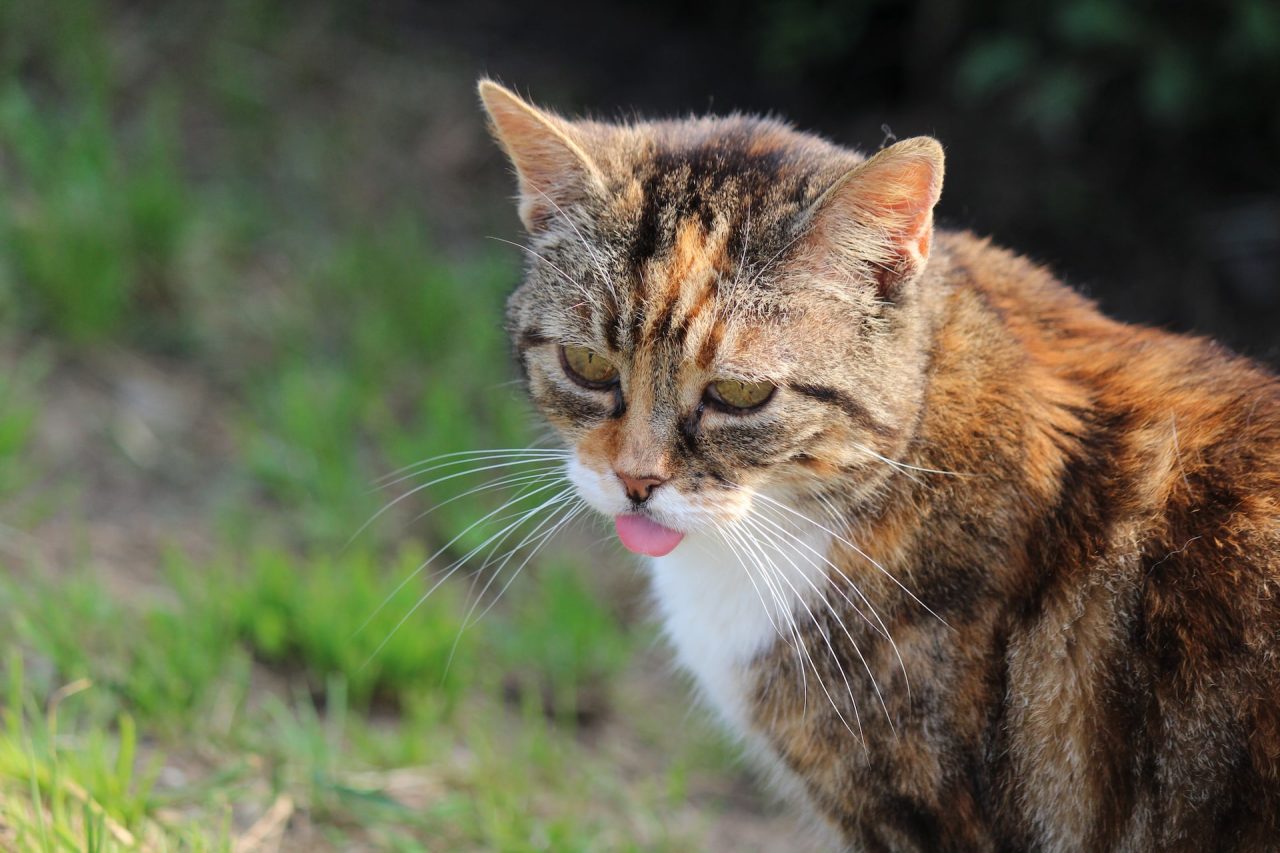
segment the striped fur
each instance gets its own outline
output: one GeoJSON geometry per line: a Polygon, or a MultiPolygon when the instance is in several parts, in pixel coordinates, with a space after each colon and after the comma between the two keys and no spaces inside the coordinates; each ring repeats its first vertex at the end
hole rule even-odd
{"type": "Polygon", "coordinates": [[[701,538],[755,520],[757,535],[818,521],[829,530],[825,585],[786,597],[795,622],[742,664],[742,725],[850,848],[866,850],[1280,850],[1280,381],[1210,342],[1112,322],[1042,269],[971,234],[934,231],[930,214],[942,184],[941,150],[933,140],[906,140],[869,159],[773,121],[742,116],[618,125],[560,119],[485,81],[480,88],[497,137],[516,165],[530,242],[528,273],[509,301],[508,324],[532,397],[572,449],[584,497],[608,515],[627,510],[613,471],[641,472],[668,480],[654,493],[653,518],[701,538]],[[562,343],[590,347],[618,365],[622,384],[613,392],[588,391],[568,381],[555,356],[562,343]],[[727,376],[776,384],[774,400],[746,416],[712,410],[703,397],[707,383],[727,376]]]}

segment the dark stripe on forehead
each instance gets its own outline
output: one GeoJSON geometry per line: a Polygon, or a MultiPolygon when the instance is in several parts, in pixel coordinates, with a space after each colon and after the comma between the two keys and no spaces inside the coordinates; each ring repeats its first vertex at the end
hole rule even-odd
{"type": "MultiPolygon", "coordinates": [[[[662,305],[661,311],[653,327],[652,338],[656,340],[666,337],[671,330],[677,305],[681,294],[684,281],[692,264],[692,258],[684,257],[676,259],[678,266],[668,271],[668,279],[663,293],[661,297],[662,305]]],[[[679,243],[685,242],[683,237],[679,243]]]]}
{"type": "Polygon", "coordinates": [[[776,252],[786,229],[779,229],[803,210],[839,175],[857,162],[857,158],[818,140],[799,136],[786,126],[775,121],[738,117],[707,124],[660,123],[652,127],[651,146],[634,163],[628,195],[634,191],[636,200],[627,202],[630,224],[625,257],[633,269],[665,253],[675,238],[678,223],[688,220],[698,221],[707,232],[726,217],[733,223],[728,246],[736,259],[746,251],[776,252]],[[744,228],[745,211],[756,210],[749,230],[744,228]]]}
{"type": "Polygon", "coordinates": [[[881,435],[891,435],[893,431],[873,418],[864,406],[840,390],[827,386],[800,384],[791,384],[787,386],[793,391],[802,395],[837,408],[844,412],[848,417],[868,429],[881,435]]]}
{"type": "Polygon", "coordinates": [[[678,298],[678,287],[676,295],[668,295],[664,306],[654,327],[652,338],[656,340],[667,337],[671,330],[678,298]]]}
{"type": "Polygon", "coordinates": [[[642,195],[642,205],[633,240],[628,253],[628,260],[633,268],[637,268],[658,253],[660,245],[664,208],[661,184],[665,176],[660,172],[655,171],[644,178],[641,183],[642,195]]]}
{"type": "Polygon", "coordinates": [[[622,316],[619,310],[615,306],[612,311],[606,315],[604,323],[604,333],[606,343],[612,352],[617,352],[621,351],[622,316]]]}
{"type": "MultiPolygon", "coordinates": [[[[782,147],[762,145],[759,133],[755,128],[743,127],[719,134],[691,146],[659,149],[647,160],[645,174],[638,175],[642,194],[641,209],[629,254],[631,263],[637,265],[657,255],[670,244],[674,223],[690,218],[698,219],[704,231],[711,231],[718,216],[732,214],[742,200],[763,197],[775,192],[787,168],[787,154],[782,147]]],[[[807,176],[804,169],[798,169],[792,189],[802,195],[807,176]]]]}
{"type": "Polygon", "coordinates": [[[685,314],[673,335],[676,345],[682,347],[687,336],[690,326],[702,313],[706,306],[717,299],[720,287],[720,277],[718,273],[714,273],[708,276],[706,286],[698,299],[685,314]]]}
{"type": "Polygon", "coordinates": [[[699,367],[703,369],[709,368],[717,353],[723,336],[723,328],[718,320],[708,332],[699,349],[696,360],[699,367]]]}
{"type": "Polygon", "coordinates": [[[643,299],[637,297],[632,307],[632,314],[630,320],[630,344],[633,349],[639,345],[642,339],[645,315],[643,299]]]}

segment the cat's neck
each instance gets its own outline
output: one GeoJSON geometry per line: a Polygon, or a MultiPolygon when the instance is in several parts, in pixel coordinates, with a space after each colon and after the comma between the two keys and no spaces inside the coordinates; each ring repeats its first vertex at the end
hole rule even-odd
{"type": "Polygon", "coordinates": [[[945,609],[960,590],[972,601],[986,590],[1015,597],[1028,583],[1024,561],[1009,556],[1022,553],[1038,517],[1058,500],[1072,461],[1098,425],[1100,400],[1095,376],[1121,367],[1097,361],[1115,359],[1105,343],[1123,329],[1039,267],[968,233],[942,233],[922,284],[929,356],[919,415],[893,459],[900,463],[871,500],[849,506],[850,539],[865,555],[850,554],[847,559],[866,568],[866,584],[884,601],[897,601],[905,610],[921,612],[908,590],[932,606],[945,609]],[[947,565],[951,553],[989,562],[966,584],[955,573],[970,569],[947,565]],[[936,555],[921,566],[924,553],[936,555]]]}

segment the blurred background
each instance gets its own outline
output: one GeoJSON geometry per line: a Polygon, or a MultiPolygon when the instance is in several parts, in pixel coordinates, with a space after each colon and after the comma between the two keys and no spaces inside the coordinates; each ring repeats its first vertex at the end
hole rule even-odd
{"type": "Polygon", "coordinates": [[[488,73],[552,109],[604,118],[730,110],[771,112],[868,152],[891,138],[933,133],[949,151],[940,223],[984,233],[1047,264],[1121,318],[1209,334],[1276,365],[1280,300],[1280,5],[1266,0],[1190,4],[1080,0],[1044,4],[793,0],[558,4],[229,0],[225,3],[0,0],[0,742],[0,849],[791,849],[794,828],[690,702],[646,616],[643,576],[588,522],[539,539],[541,468],[477,455],[406,467],[444,453],[530,446],[542,433],[517,389],[500,325],[502,300],[519,277],[519,250],[491,238],[518,239],[511,175],[480,121],[473,83],[488,73]],[[470,562],[424,598],[452,564],[470,562]]]}

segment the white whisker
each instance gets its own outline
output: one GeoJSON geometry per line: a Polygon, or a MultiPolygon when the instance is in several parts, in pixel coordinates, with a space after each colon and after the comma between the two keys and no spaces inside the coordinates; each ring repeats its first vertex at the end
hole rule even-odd
{"type": "MultiPolygon", "coordinates": [[[[774,584],[765,567],[752,548],[753,542],[748,542],[744,533],[737,526],[723,528],[719,530],[725,537],[725,541],[732,543],[735,539],[749,560],[755,563],[760,572],[760,579],[768,590],[775,610],[785,618],[792,639],[789,643],[796,655],[798,672],[800,676],[802,701],[801,719],[807,719],[808,699],[807,671],[804,665],[806,652],[802,652],[804,642],[796,624],[793,612],[784,603],[785,597],[774,584]]],[[[731,549],[742,565],[749,579],[752,579],[750,568],[743,560],[737,548],[730,544],[731,549]]],[[[777,625],[770,614],[771,609],[766,605],[764,610],[777,631],[777,625]]],[[[755,586],[758,597],[759,587],[755,586]]]]}
{"type": "MultiPolygon", "coordinates": [[[[473,549],[446,569],[442,576],[424,593],[393,627],[362,665],[366,666],[376,657],[399,630],[421,607],[433,593],[473,556],[489,544],[494,537],[473,549]]],[[[520,526],[538,513],[562,500],[572,489],[562,492],[536,507],[521,514],[518,519],[506,528],[504,532],[520,526]]],[[[424,562],[409,578],[416,576],[428,563],[424,562]]],[[[397,592],[409,579],[397,587],[397,592]]],[[[473,524],[466,529],[469,530],[476,525],[473,524]]],[[[385,606],[385,601],[378,610],[385,606]]]]}
{"type": "MultiPolygon", "coordinates": [[[[856,701],[853,696],[851,687],[828,635],[799,591],[790,581],[782,570],[769,560],[767,564],[777,578],[786,584],[805,611],[827,647],[832,660],[843,678],[848,689],[858,731],[854,731],[828,689],[809,651],[805,648],[805,655],[820,687],[826,696],[833,710],[850,734],[860,739],[865,749],[866,741],[863,733],[856,701]]],[[[750,539],[756,540],[749,531],[744,531],[750,539]]],[[[763,548],[759,554],[764,557],[763,548]]]]}
{"type": "MultiPolygon", "coordinates": [[[[785,551],[778,551],[790,562],[800,576],[821,600],[834,620],[846,637],[863,666],[870,680],[891,729],[896,736],[896,730],[882,693],[869,664],[844,621],[824,593],[792,559],[785,551]]],[[[805,544],[807,548],[830,566],[830,561],[827,560],[814,549],[803,542],[797,537],[775,524],[779,532],[783,533],[798,544],[805,544]]],[[[856,712],[856,703],[843,666],[832,649],[832,656],[841,672],[856,712]]],[[[756,525],[761,532],[766,532],[758,526],[762,518],[754,518],[749,515],[742,520],[746,523],[756,525]]],[[[856,611],[858,609],[847,596],[843,597],[856,611]]],[[[818,564],[809,559],[810,567],[818,568],[818,564]]],[[[859,615],[870,624],[869,620],[859,611],[859,615]]],[[[832,584],[833,589],[840,590],[832,584]]]]}
{"type": "MultiPolygon", "coordinates": [[[[786,536],[836,572],[874,614],[875,608],[853,581],[844,572],[841,568],[807,542],[778,522],[760,513],[753,511],[752,519],[757,523],[767,523],[779,533],[786,536]]],[[[832,587],[839,593],[859,617],[875,632],[886,639],[890,639],[887,629],[877,615],[877,622],[872,622],[858,605],[847,596],[841,588],[832,583],[832,587]]]]}
{"type": "Polygon", "coordinates": [[[584,248],[592,258],[603,283],[616,295],[615,284],[608,275],[601,257],[591,243],[587,240],[571,217],[545,192],[540,188],[534,187],[544,199],[550,203],[561,217],[573,230],[584,248]]]}
{"type": "MultiPolygon", "coordinates": [[[[476,624],[500,599],[521,572],[544,545],[569,523],[582,514],[588,507],[582,500],[575,498],[565,504],[569,507],[568,512],[549,529],[542,533],[535,539],[522,540],[495,569],[490,580],[477,596],[476,603],[482,600],[492,580],[497,578],[512,555],[528,544],[533,544],[533,548],[525,558],[516,568],[489,604],[469,623],[470,611],[463,621],[463,631],[470,624],[476,624]]],[[[545,522],[534,528],[534,533],[546,524],[545,522]]],[[[557,508],[548,519],[554,518],[554,512],[559,512],[561,508],[557,508]]]]}
{"type": "Polygon", "coordinates": [[[568,457],[569,451],[550,448],[519,448],[444,454],[413,463],[381,477],[374,481],[373,491],[390,487],[413,477],[451,466],[502,459],[523,460],[534,462],[568,457]]]}
{"type": "Polygon", "coordinates": [[[779,639],[786,641],[787,637],[783,635],[782,631],[773,615],[773,610],[778,609],[776,600],[773,608],[769,607],[765,602],[760,589],[737,547],[734,540],[729,531],[722,528],[713,529],[714,534],[728,547],[743,568],[759,599],[765,614],[779,639]]]}
{"type": "MultiPolygon", "coordinates": [[[[960,477],[971,477],[976,475],[969,473],[943,470],[913,465],[886,457],[859,443],[852,443],[853,447],[897,469],[901,470],[909,476],[911,472],[918,472],[960,477]]],[[[911,478],[917,482],[923,482],[915,478],[911,478]]]]}
{"type": "Polygon", "coordinates": [[[869,627],[889,642],[899,663],[903,675],[908,698],[911,694],[909,678],[900,650],[875,606],[847,574],[824,554],[820,553],[801,538],[774,520],[760,514],[755,518],[769,524],[817,557],[840,576],[840,577],[867,607],[875,618],[874,624],[861,610],[827,574],[827,579],[831,585],[869,627]]]}
{"type": "MultiPolygon", "coordinates": [[[[562,504],[569,507],[569,512],[548,530],[538,535],[536,539],[530,538],[559,512],[562,507],[557,507],[519,543],[507,552],[501,563],[497,565],[489,580],[476,596],[463,619],[451,647],[441,678],[447,676],[463,633],[482,619],[502,597],[516,578],[547,542],[585,509],[587,504],[576,498],[571,498],[562,504]],[[513,555],[530,543],[534,547],[517,567],[489,604],[472,620],[472,614],[485,595],[493,581],[498,577],[513,555]]],[[[487,559],[476,571],[476,576],[489,564],[487,559]]]]}
{"type": "MultiPolygon", "coordinates": [[[[349,546],[357,537],[380,517],[406,499],[438,484],[462,477],[469,476],[486,471],[509,467],[521,463],[503,462],[452,473],[432,480],[408,490],[387,503],[362,524],[345,543],[349,546]]],[[[548,465],[546,470],[553,470],[559,465],[548,465]]]]}
{"type": "Polygon", "coordinates": [[[435,504],[414,517],[415,522],[423,519],[442,507],[475,494],[496,489],[520,486],[557,479],[563,479],[563,471],[559,470],[560,465],[553,468],[533,473],[516,473],[492,480],[435,504]]]}
{"type": "Polygon", "coordinates": [[[761,493],[757,492],[754,497],[764,500],[797,517],[810,523],[829,534],[850,548],[873,566],[942,624],[951,627],[945,620],[921,600],[877,561],[847,538],[792,508],[761,493]]]}
{"type": "Polygon", "coordinates": [[[401,581],[355,631],[358,636],[371,622],[404,587],[422,572],[427,566],[474,529],[518,502],[553,487],[559,483],[552,482],[526,493],[518,494],[501,505],[470,524],[441,547],[424,561],[412,572],[401,581]]]}
{"type": "Polygon", "coordinates": [[[551,267],[562,279],[567,284],[578,289],[582,288],[581,283],[572,278],[559,267],[544,256],[533,249],[520,243],[491,235],[487,238],[510,245],[520,249],[536,259],[541,261],[551,267]]]}

